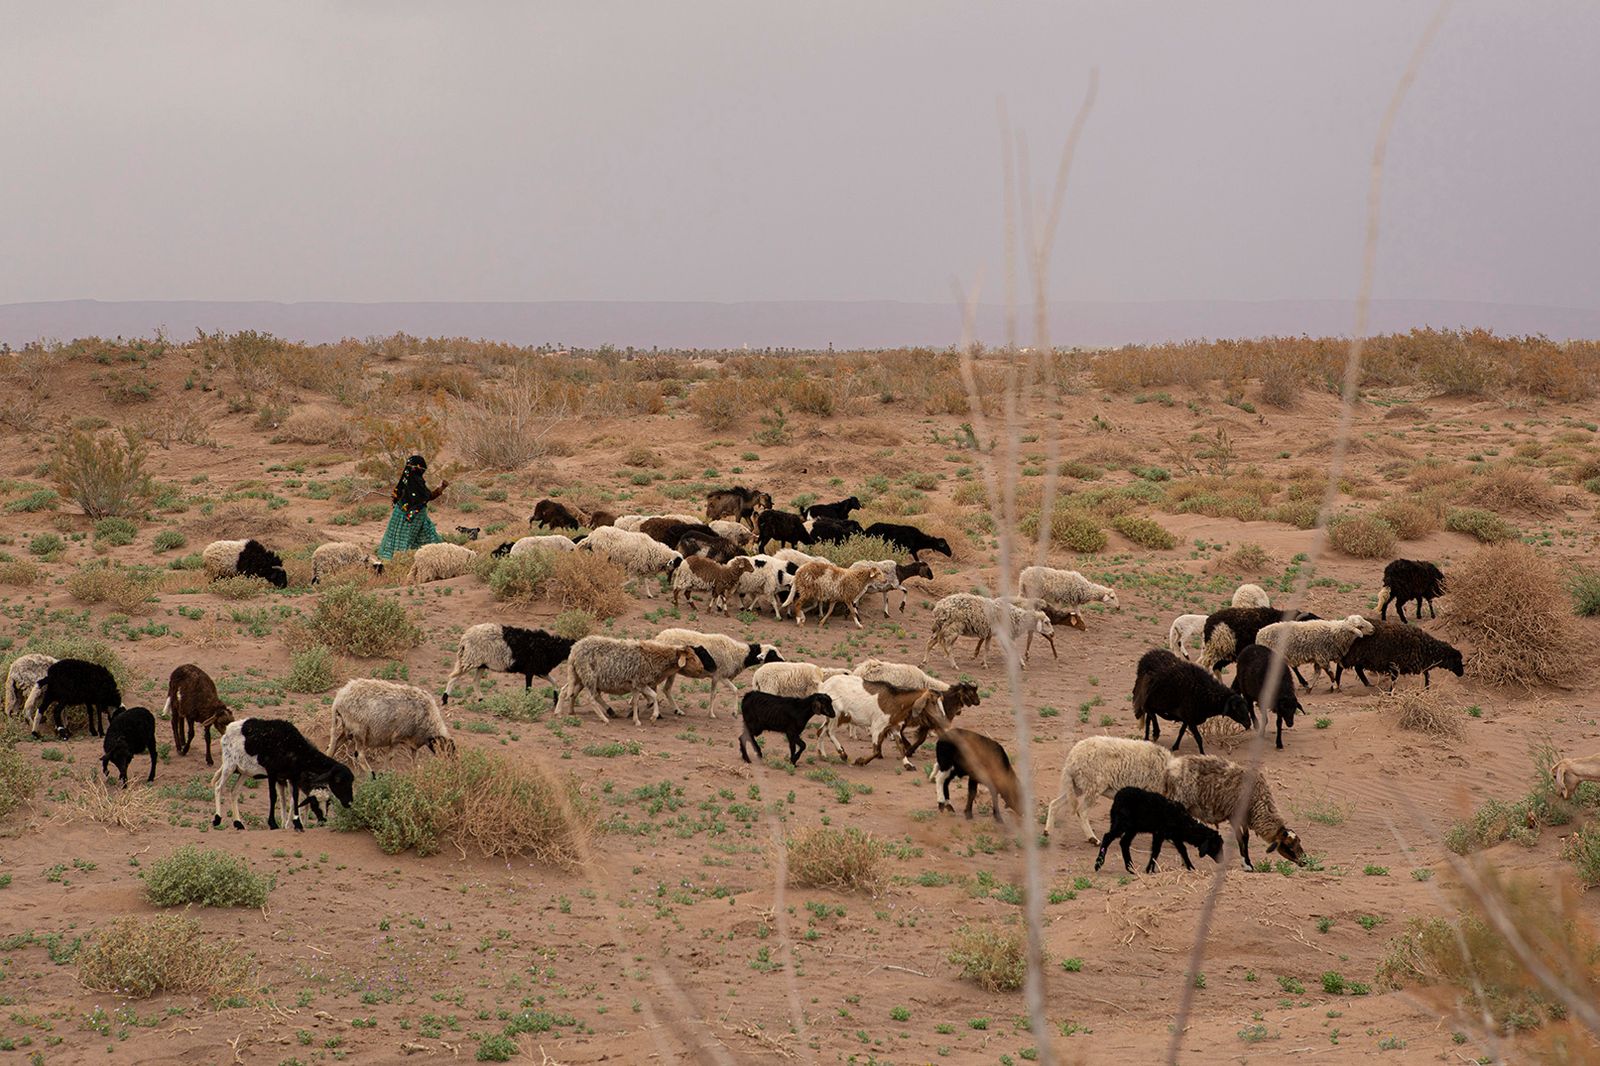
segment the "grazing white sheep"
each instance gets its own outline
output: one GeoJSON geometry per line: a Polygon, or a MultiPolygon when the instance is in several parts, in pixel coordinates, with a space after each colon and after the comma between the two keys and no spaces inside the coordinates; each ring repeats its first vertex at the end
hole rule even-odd
{"type": "Polygon", "coordinates": [[[935,646],[940,646],[955,667],[952,645],[961,636],[977,637],[974,658],[981,653],[983,662],[987,666],[990,641],[997,635],[1008,634],[1013,646],[1027,638],[1020,655],[1020,664],[1026,666],[1032,635],[1051,637],[1055,629],[1044,611],[1026,608],[991,598],[965,593],[958,593],[944,597],[934,605],[932,630],[921,662],[926,662],[935,646]]]}
{"type": "Polygon", "coordinates": [[[385,563],[359,545],[349,542],[330,542],[318,546],[312,553],[312,584],[317,584],[321,578],[340,570],[362,564],[369,566],[375,573],[382,574],[385,563]]]}
{"type": "Polygon", "coordinates": [[[1120,606],[1115,591],[1108,587],[1090,581],[1078,572],[1040,566],[1029,566],[1021,571],[1019,578],[1019,596],[1023,598],[1040,599],[1059,609],[1066,610],[1076,608],[1088,603],[1097,602],[1116,608],[1120,606]]]}
{"type": "Polygon", "coordinates": [[[820,691],[823,681],[830,677],[848,673],[841,669],[821,667],[811,663],[791,662],[772,662],[758,667],[752,676],[752,686],[755,691],[795,698],[801,698],[820,691]]]}
{"type": "MultiPolygon", "coordinates": [[[[747,669],[784,661],[781,654],[773,645],[744,642],[723,634],[706,633],[684,628],[672,628],[661,631],[654,639],[658,642],[680,647],[699,648],[708,653],[716,666],[708,672],[699,661],[681,671],[681,676],[688,678],[709,678],[711,682],[708,706],[712,718],[716,717],[714,706],[719,683],[726,683],[736,699],[738,694],[738,687],[734,680],[747,669]]],[[[666,679],[660,691],[676,710],[677,705],[671,690],[679,674],[673,674],[666,679]]]]}
{"type": "MultiPolygon", "coordinates": [[[[1339,689],[1336,666],[1355,641],[1374,632],[1374,624],[1363,616],[1354,614],[1338,620],[1281,621],[1264,626],[1256,634],[1255,643],[1276,650],[1281,644],[1284,649],[1284,665],[1292,670],[1303,664],[1312,664],[1315,674],[1326,673],[1334,691],[1339,689]]],[[[1310,687],[1302,678],[1301,683],[1306,688],[1310,687]]]]}
{"type": "Polygon", "coordinates": [[[1098,798],[1113,796],[1118,789],[1132,786],[1164,795],[1167,771],[1175,756],[1164,746],[1146,741],[1096,735],[1079,741],[1069,752],[1062,769],[1058,795],[1049,803],[1044,834],[1050,835],[1058,806],[1068,805],[1070,814],[1076,815],[1085,838],[1091,843],[1099,842],[1089,822],[1089,811],[1098,798]]]}
{"type": "Polygon", "coordinates": [[[781,599],[786,595],[798,566],[769,555],[759,555],[749,556],[753,565],[752,572],[741,576],[733,591],[739,596],[741,608],[748,607],[764,598],[771,604],[775,619],[781,618],[781,599]]]}
{"type": "Polygon", "coordinates": [[[338,760],[345,749],[353,751],[357,763],[376,776],[367,756],[372,752],[398,747],[406,748],[414,757],[417,750],[423,747],[436,754],[448,756],[455,754],[455,744],[438,703],[430,694],[415,686],[373,678],[357,678],[346,683],[334,697],[331,710],[331,727],[328,754],[338,760]]]}
{"type": "Polygon", "coordinates": [[[1271,607],[1270,598],[1268,594],[1260,585],[1249,583],[1239,585],[1234,593],[1230,605],[1234,607],[1271,607]]]}
{"type": "Polygon", "coordinates": [[[576,642],[569,656],[571,678],[558,696],[556,714],[574,713],[579,697],[586,691],[593,694],[599,706],[595,712],[603,723],[616,716],[604,699],[607,694],[629,694],[633,721],[640,725],[637,697],[643,695],[653,708],[652,720],[660,717],[660,701],[656,690],[670,677],[696,663],[709,672],[716,668],[708,653],[703,661],[696,649],[657,642],[588,635],[576,642]]]}
{"type": "Polygon", "coordinates": [[[44,677],[51,665],[57,661],[54,657],[39,653],[30,653],[19,656],[8,667],[4,697],[4,709],[7,717],[20,717],[35,684],[44,677]]]}
{"type": "Polygon", "coordinates": [[[1189,645],[1194,644],[1197,649],[1203,648],[1204,642],[1203,630],[1208,615],[1202,614],[1183,614],[1174,619],[1169,629],[1168,648],[1174,652],[1181,653],[1185,661],[1190,659],[1189,645]]]}
{"type": "Polygon", "coordinates": [[[577,544],[569,537],[558,534],[521,536],[512,546],[507,554],[515,556],[537,551],[554,552],[568,552],[576,550],[577,544]]]}
{"type": "Polygon", "coordinates": [[[656,583],[648,579],[664,573],[670,575],[683,563],[683,556],[678,552],[642,533],[626,531],[613,526],[594,530],[581,544],[580,548],[598,553],[622,567],[630,576],[641,579],[646,595],[652,598],[656,597],[656,583]]]}
{"type": "Polygon", "coordinates": [[[442,542],[423,545],[416,550],[406,581],[409,586],[452,578],[471,572],[480,557],[478,553],[463,546],[442,542]]]}

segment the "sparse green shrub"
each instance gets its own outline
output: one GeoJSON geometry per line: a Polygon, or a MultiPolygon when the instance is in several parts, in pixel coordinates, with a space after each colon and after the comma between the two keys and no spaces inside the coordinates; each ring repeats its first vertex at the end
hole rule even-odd
{"type": "Polygon", "coordinates": [[[1392,556],[1397,541],[1393,528],[1380,519],[1365,514],[1344,514],[1331,519],[1328,526],[1328,542],[1337,550],[1354,558],[1369,559],[1388,558],[1392,556]]]}
{"type": "Polygon", "coordinates": [[[577,640],[592,633],[595,629],[596,619],[590,612],[582,610],[566,610],[557,615],[550,624],[549,631],[566,639],[577,640]]]}
{"type": "Polygon", "coordinates": [[[59,507],[60,495],[53,489],[38,489],[9,502],[5,508],[5,513],[35,513],[41,511],[54,511],[59,507]]]}
{"type": "Polygon", "coordinates": [[[60,536],[54,533],[42,533],[34,535],[29,541],[28,546],[29,553],[37,557],[46,558],[53,557],[59,554],[65,547],[65,542],[60,536]]]}
{"type": "Polygon", "coordinates": [[[880,538],[855,535],[835,543],[821,543],[807,546],[806,551],[830,560],[838,565],[847,567],[858,561],[872,561],[901,558],[901,552],[899,548],[880,538]]]}
{"type": "Polygon", "coordinates": [[[79,979],[88,989],[141,999],[163,992],[185,995],[202,995],[216,1003],[253,999],[259,990],[253,981],[254,960],[229,943],[206,936],[198,920],[178,914],[163,914],[148,918],[125,914],[94,933],[77,955],[79,979]]]}
{"type": "Polygon", "coordinates": [[[137,512],[152,492],[151,482],[143,469],[145,456],[142,448],[130,447],[120,436],[73,430],[58,447],[52,459],[50,470],[60,492],[77,503],[89,518],[126,515],[137,512]]]}
{"type": "Polygon", "coordinates": [[[786,842],[790,883],[797,886],[824,888],[840,891],[859,891],[875,894],[887,884],[887,877],[883,845],[877,838],[856,828],[837,829],[826,827],[811,827],[792,835],[786,842]]]}
{"type": "Polygon", "coordinates": [[[1178,538],[1152,518],[1131,514],[1121,514],[1112,519],[1111,524],[1113,529],[1139,546],[1154,550],[1166,550],[1177,546],[1178,538]]]}
{"type": "Polygon", "coordinates": [[[14,736],[8,728],[0,733],[0,819],[4,818],[32,797],[39,783],[39,772],[36,763],[16,748],[14,736]]]}
{"type": "Polygon", "coordinates": [[[397,657],[402,652],[420,643],[422,631],[411,621],[404,607],[396,600],[365,591],[353,585],[338,584],[322,591],[305,628],[313,643],[321,643],[342,654],[358,658],[397,657]]]}
{"type": "Polygon", "coordinates": [[[1575,613],[1580,616],[1589,617],[1600,615],[1600,571],[1585,569],[1579,569],[1569,578],[1568,587],[1572,595],[1575,613]]]}
{"type": "Polygon", "coordinates": [[[1518,536],[1517,530],[1503,519],[1489,511],[1474,507],[1450,508],[1445,519],[1445,529],[1470,536],[1484,544],[1497,544],[1513,540],[1518,536]]]}
{"type": "Polygon", "coordinates": [[[252,873],[248,862],[217,849],[202,849],[194,845],[186,845],[167,857],[151,864],[145,872],[145,894],[152,904],[163,907],[194,905],[209,907],[263,907],[272,886],[271,880],[252,873]]]}
{"type": "Polygon", "coordinates": [[[103,543],[110,546],[124,546],[132,542],[137,532],[137,527],[134,522],[122,517],[110,516],[96,521],[94,528],[94,539],[96,543],[103,543]]]}
{"type": "Polygon", "coordinates": [[[963,976],[973,981],[986,991],[993,992],[1013,991],[1021,987],[1026,975],[1026,954],[1024,936],[1015,928],[988,924],[980,926],[962,926],[957,931],[948,957],[950,962],[960,968],[963,976]]]}
{"type": "Polygon", "coordinates": [[[1575,875],[1586,890],[1600,885],[1600,825],[1590,824],[1577,828],[1563,843],[1562,856],[1573,863],[1575,875]]]}
{"type": "Polygon", "coordinates": [[[525,603],[531,602],[540,596],[546,583],[554,571],[555,563],[551,552],[529,551],[495,560],[488,577],[488,586],[497,600],[525,603]]]}
{"type": "Polygon", "coordinates": [[[187,545],[187,539],[183,533],[175,529],[164,529],[157,532],[152,540],[152,548],[155,552],[160,553],[183,548],[187,545]]]}
{"type": "Polygon", "coordinates": [[[333,687],[336,682],[334,670],[335,656],[329,647],[318,644],[299,651],[292,656],[290,670],[284,681],[286,691],[300,693],[322,693],[333,687]]]}

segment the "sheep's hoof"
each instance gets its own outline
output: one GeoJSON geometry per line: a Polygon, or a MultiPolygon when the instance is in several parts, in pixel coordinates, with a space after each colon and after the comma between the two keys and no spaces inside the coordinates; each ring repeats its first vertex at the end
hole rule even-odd
{"type": "Polygon", "coordinates": [[[233,821],[233,827],[237,830],[244,830],[245,826],[242,821],[237,819],[233,821]]]}
{"type": "Polygon", "coordinates": [[[297,816],[292,822],[292,827],[295,832],[299,833],[303,833],[304,829],[303,825],[297,816]]]}
{"type": "Polygon", "coordinates": [[[213,828],[220,827],[222,822],[222,818],[220,814],[214,815],[212,824],[213,828]]]}
{"type": "Polygon", "coordinates": [[[916,767],[909,759],[903,759],[903,768],[908,771],[915,771],[916,767]]]}

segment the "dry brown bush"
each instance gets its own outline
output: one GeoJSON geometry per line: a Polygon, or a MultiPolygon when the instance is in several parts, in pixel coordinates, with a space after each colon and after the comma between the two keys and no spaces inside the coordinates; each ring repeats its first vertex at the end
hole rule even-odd
{"type": "Polygon", "coordinates": [[[145,454],[142,448],[130,445],[123,436],[73,430],[58,446],[51,460],[50,473],[62,495],[77,502],[85,514],[92,518],[127,515],[139,511],[151,494],[151,481],[144,471],[145,454]]]}
{"type": "Polygon", "coordinates": [[[1567,590],[1556,567],[1525,543],[1509,542],[1483,547],[1452,568],[1449,575],[1450,610],[1448,620],[1449,627],[1465,636],[1473,649],[1466,662],[1468,676],[1490,684],[1528,687],[1559,684],[1575,675],[1580,666],[1576,658],[1583,645],[1578,641],[1567,590]]]}
{"type": "Polygon", "coordinates": [[[548,582],[550,593],[559,603],[562,608],[586,611],[600,619],[613,618],[626,611],[633,601],[625,588],[626,574],[618,565],[603,557],[588,551],[561,552],[555,560],[553,573],[548,582]]]}
{"type": "Polygon", "coordinates": [[[283,420],[273,438],[274,442],[345,446],[354,445],[358,436],[358,429],[349,416],[339,412],[322,408],[302,407],[295,410],[283,420]]]}
{"type": "Polygon", "coordinates": [[[264,503],[253,501],[229,501],[215,505],[210,513],[196,520],[195,525],[200,534],[220,539],[235,539],[250,537],[260,540],[280,535],[294,527],[281,510],[269,510],[264,503]]]}
{"type": "Polygon", "coordinates": [[[1244,543],[1226,555],[1220,556],[1212,561],[1209,568],[1215,573],[1242,576],[1257,576],[1268,572],[1274,568],[1274,562],[1263,546],[1257,543],[1244,543]]]}
{"type": "Polygon", "coordinates": [[[820,888],[843,892],[857,891],[875,895],[887,885],[888,878],[883,843],[871,834],[854,828],[811,827],[800,831],[786,840],[789,880],[795,886],[820,888]]]}
{"type": "Polygon", "coordinates": [[[1401,540],[1416,540],[1441,530],[1443,521],[1443,508],[1436,499],[1430,497],[1398,496],[1385,501],[1375,510],[1376,516],[1389,525],[1401,540]]]}
{"type": "Polygon", "coordinates": [[[92,562],[75,571],[67,580],[68,591],[79,601],[90,604],[108,602],[124,613],[132,614],[144,611],[158,579],[135,573],[121,566],[92,562]]]}
{"type": "Polygon", "coordinates": [[[703,382],[690,393],[689,406],[706,430],[717,432],[730,428],[738,423],[746,412],[746,402],[741,384],[737,381],[728,379],[703,382]]]}
{"type": "Polygon", "coordinates": [[[1298,401],[1303,382],[1303,372],[1295,362],[1288,358],[1268,359],[1260,371],[1261,387],[1260,398],[1265,404],[1282,409],[1292,408],[1298,401]]]}
{"type": "Polygon", "coordinates": [[[1328,543],[1336,550],[1355,558],[1368,559],[1386,558],[1393,554],[1396,541],[1395,530],[1382,520],[1366,514],[1349,514],[1335,517],[1328,524],[1328,543]]]}
{"type": "Polygon", "coordinates": [[[206,936],[197,920],[178,914],[162,914],[147,918],[134,915],[121,916],[92,934],[78,956],[79,981],[88,989],[140,999],[163,992],[185,995],[202,995],[214,1002],[255,997],[259,990],[254,981],[254,959],[227,942],[206,936]]]}
{"type": "Polygon", "coordinates": [[[65,815],[68,820],[90,821],[123,831],[134,831],[159,821],[166,821],[163,803],[153,790],[139,787],[123,788],[110,786],[108,778],[92,772],[80,779],[77,785],[67,796],[64,806],[65,815]]]}
{"type": "Polygon", "coordinates": [[[1545,478],[1533,471],[1522,467],[1502,464],[1493,468],[1472,483],[1469,493],[1473,503],[1500,512],[1512,511],[1535,515],[1548,515],[1558,513],[1561,509],[1550,484],[1545,478]]]}
{"type": "Polygon", "coordinates": [[[5,560],[0,562],[0,585],[7,585],[27,587],[36,583],[40,573],[38,566],[31,562],[24,560],[5,560]]]}
{"type": "Polygon", "coordinates": [[[1462,715],[1459,709],[1447,704],[1440,694],[1426,687],[1393,691],[1379,695],[1377,706],[1382,715],[1393,720],[1400,729],[1423,733],[1429,736],[1456,739],[1463,734],[1462,715]]]}
{"type": "Polygon", "coordinates": [[[526,465],[546,452],[546,438],[565,421],[567,408],[564,400],[551,394],[537,377],[517,373],[506,385],[486,394],[480,402],[458,401],[451,406],[450,436],[458,453],[469,466],[480,469],[513,470],[526,465]]]}

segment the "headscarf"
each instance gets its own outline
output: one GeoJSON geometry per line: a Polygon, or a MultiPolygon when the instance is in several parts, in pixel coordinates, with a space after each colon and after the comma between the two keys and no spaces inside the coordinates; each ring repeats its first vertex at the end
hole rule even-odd
{"type": "Polygon", "coordinates": [[[412,519],[425,508],[430,499],[430,494],[425,482],[424,476],[427,466],[425,459],[419,455],[413,455],[408,459],[392,494],[392,501],[400,506],[405,517],[408,521],[412,519]]]}

